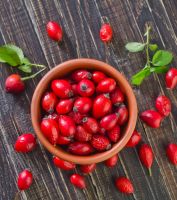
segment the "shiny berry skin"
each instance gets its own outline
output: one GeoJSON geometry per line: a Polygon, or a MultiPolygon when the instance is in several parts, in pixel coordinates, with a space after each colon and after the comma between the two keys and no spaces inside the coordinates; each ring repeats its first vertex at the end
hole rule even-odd
{"type": "Polygon", "coordinates": [[[56,107],[56,110],[58,114],[66,114],[70,112],[72,110],[73,106],[73,101],[75,100],[71,99],[61,99],[58,103],[56,107]]]}
{"type": "Polygon", "coordinates": [[[128,178],[124,177],[120,177],[116,179],[115,184],[117,189],[121,192],[126,194],[130,194],[134,193],[134,188],[131,182],[128,178]]]}
{"type": "Polygon", "coordinates": [[[100,151],[107,150],[111,148],[111,146],[110,142],[107,137],[100,135],[93,135],[91,142],[92,148],[93,146],[96,150],[100,151]]]}
{"type": "Polygon", "coordinates": [[[23,81],[22,80],[21,76],[17,74],[10,74],[12,75],[8,76],[5,82],[5,88],[6,92],[11,93],[17,94],[23,92],[25,88],[25,85],[23,81]]]}
{"type": "Polygon", "coordinates": [[[29,170],[25,169],[25,170],[21,172],[18,176],[17,183],[19,189],[21,190],[25,190],[29,189],[29,188],[31,185],[33,181],[33,176],[31,172],[29,170]]]}
{"type": "Polygon", "coordinates": [[[77,84],[73,84],[71,85],[74,96],[78,94],[77,91],[77,84]]]}
{"type": "Polygon", "coordinates": [[[176,87],[177,83],[177,69],[176,68],[173,68],[169,69],[169,70],[166,74],[165,80],[166,84],[166,87],[170,89],[174,89],[176,87]]]}
{"type": "Polygon", "coordinates": [[[76,112],[78,112],[82,114],[86,114],[87,113],[91,110],[92,106],[92,100],[90,98],[86,97],[80,97],[76,99],[74,103],[73,111],[76,112]]]}
{"type": "Polygon", "coordinates": [[[115,88],[116,87],[116,83],[114,79],[110,78],[106,78],[101,81],[99,83],[96,88],[96,92],[101,93],[108,93],[112,92],[115,88]]]}
{"type": "Polygon", "coordinates": [[[112,28],[110,24],[108,23],[106,23],[102,25],[100,31],[100,37],[101,41],[106,43],[111,41],[113,34],[112,28]]]}
{"type": "Polygon", "coordinates": [[[63,160],[58,157],[54,156],[53,158],[53,162],[55,166],[63,170],[72,170],[76,168],[76,165],[73,163],[63,160]]]}
{"type": "Polygon", "coordinates": [[[120,127],[117,125],[113,127],[114,128],[108,131],[107,132],[108,137],[110,141],[116,143],[120,138],[120,127]]]}
{"type": "Polygon", "coordinates": [[[86,117],[86,114],[80,114],[82,113],[72,111],[72,113],[71,111],[68,115],[73,119],[76,124],[81,124],[84,117],[86,117]]]}
{"type": "Polygon", "coordinates": [[[81,172],[85,174],[88,174],[92,172],[96,169],[96,165],[94,162],[93,164],[85,165],[81,165],[80,168],[81,172]]]}
{"type": "Polygon", "coordinates": [[[56,143],[60,145],[65,145],[69,144],[74,140],[72,138],[63,136],[61,135],[60,134],[56,143]]]}
{"type": "Polygon", "coordinates": [[[94,71],[92,75],[92,80],[97,84],[101,81],[106,78],[106,76],[103,72],[99,71],[94,71]]]}
{"type": "Polygon", "coordinates": [[[124,125],[128,120],[128,117],[129,115],[127,107],[123,104],[121,104],[116,110],[115,112],[117,113],[118,119],[117,123],[120,125],[124,125]]]}
{"type": "Polygon", "coordinates": [[[148,168],[150,176],[151,176],[151,168],[153,161],[153,156],[154,158],[152,148],[147,144],[142,144],[140,147],[138,152],[141,163],[147,168],[148,168]]]}
{"type": "Polygon", "coordinates": [[[100,95],[99,95],[94,99],[93,104],[92,113],[94,118],[100,118],[104,116],[109,113],[112,107],[112,104],[109,98],[109,94],[102,94],[100,95]]]}
{"type": "Polygon", "coordinates": [[[117,163],[118,159],[118,155],[117,154],[113,156],[105,161],[105,165],[108,167],[114,167],[117,163]]]}
{"type": "Polygon", "coordinates": [[[106,130],[110,130],[116,125],[118,118],[116,114],[114,113],[112,114],[107,115],[101,119],[100,124],[101,128],[104,128],[106,130]]]}
{"type": "Polygon", "coordinates": [[[42,100],[41,104],[43,109],[44,110],[49,113],[53,113],[55,109],[55,107],[57,103],[58,102],[57,97],[53,92],[46,92],[43,97],[42,100]]]}
{"type": "Polygon", "coordinates": [[[84,97],[88,97],[93,95],[95,90],[95,86],[94,86],[93,82],[87,79],[84,79],[78,83],[77,87],[77,91],[79,95],[84,97]]]}
{"type": "Polygon", "coordinates": [[[74,121],[70,116],[62,115],[59,117],[58,125],[59,123],[59,128],[61,132],[62,137],[63,136],[70,137],[74,136],[74,135],[76,131],[76,127],[74,121]]]}
{"type": "Polygon", "coordinates": [[[77,125],[76,132],[74,138],[76,140],[82,142],[86,142],[91,140],[92,136],[92,134],[86,131],[83,127],[84,126],[79,125],[78,127],[77,125]]]}
{"type": "Polygon", "coordinates": [[[82,123],[83,121],[83,126],[88,132],[92,134],[96,134],[98,132],[99,128],[98,122],[96,121],[97,120],[91,117],[85,117],[84,119],[83,117],[82,123]]]}
{"type": "Polygon", "coordinates": [[[159,128],[162,120],[163,119],[161,115],[156,111],[152,110],[147,110],[143,112],[142,112],[140,116],[141,120],[147,124],[149,126],[153,128],[159,128]]]}
{"type": "Polygon", "coordinates": [[[88,155],[92,153],[94,149],[93,148],[89,143],[85,142],[74,142],[70,144],[69,143],[68,151],[73,154],[78,155],[88,155]]]}
{"type": "Polygon", "coordinates": [[[46,118],[46,119],[44,118],[41,123],[41,130],[45,137],[49,140],[51,144],[55,145],[57,142],[59,135],[59,128],[57,122],[53,119],[46,118]]]}
{"type": "Polygon", "coordinates": [[[169,115],[171,111],[171,102],[169,98],[164,95],[160,95],[162,96],[158,96],[155,103],[156,108],[161,115],[165,117],[169,115]]]}
{"type": "Polygon", "coordinates": [[[51,113],[53,114],[49,114],[48,116],[44,117],[45,118],[54,119],[58,124],[59,115],[55,113],[51,113]]]}
{"type": "Polygon", "coordinates": [[[92,75],[89,71],[85,70],[76,70],[76,71],[72,73],[72,79],[77,82],[79,82],[84,79],[91,79],[92,77],[92,75]]]}
{"type": "Polygon", "coordinates": [[[53,40],[58,41],[58,42],[62,41],[63,33],[62,29],[58,23],[54,21],[49,21],[47,24],[46,28],[48,36],[53,40]]]}
{"type": "Polygon", "coordinates": [[[168,145],[166,149],[166,154],[169,160],[173,165],[177,165],[177,144],[173,143],[172,143],[168,144],[168,145]]]}
{"type": "Polygon", "coordinates": [[[14,146],[16,152],[27,153],[27,152],[31,152],[36,146],[36,139],[34,135],[30,133],[25,133],[18,137],[14,146]]]}
{"type": "Polygon", "coordinates": [[[117,87],[111,92],[110,97],[112,104],[117,105],[118,105],[123,102],[124,102],[125,98],[124,94],[123,93],[119,87],[117,87]]]}
{"type": "Polygon", "coordinates": [[[134,130],[134,131],[131,137],[126,145],[126,147],[135,147],[141,140],[141,136],[138,131],[134,130]]]}
{"type": "Polygon", "coordinates": [[[98,134],[105,136],[106,134],[106,130],[103,128],[99,127],[98,134]]]}
{"type": "Polygon", "coordinates": [[[63,98],[69,98],[73,96],[73,93],[71,83],[70,85],[69,81],[60,79],[56,80],[53,80],[51,84],[51,87],[53,91],[58,97],[63,98]]]}
{"type": "Polygon", "coordinates": [[[78,174],[73,174],[70,178],[70,182],[75,186],[81,189],[85,189],[86,187],[86,185],[84,177],[78,174]]]}

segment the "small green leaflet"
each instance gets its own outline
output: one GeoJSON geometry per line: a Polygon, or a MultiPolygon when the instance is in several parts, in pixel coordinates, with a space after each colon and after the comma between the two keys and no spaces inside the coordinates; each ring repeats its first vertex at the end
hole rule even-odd
{"type": "Polygon", "coordinates": [[[152,64],[155,66],[164,66],[169,64],[169,62],[170,64],[173,58],[173,56],[171,52],[163,50],[158,50],[154,55],[152,59],[152,64]]]}
{"type": "Polygon", "coordinates": [[[31,64],[28,58],[24,57],[22,60],[22,63],[25,64],[31,64]]]}
{"type": "Polygon", "coordinates": [[[145,68],[143,69],[136,74],[132,76],[132,77],[131,81],[133,85],[139,86],[143,81],[143,80],[151,74],[150,69],[151,68],[145,68]]]}
{"type": "Polygon", "coordinates": [[[156,44],[149,44],[149,49],[152,51],[156,51],[158,49],[158,45],[156,44]]]}
{"type": "Polygon", "coordinates": [[[30,65],[26,64],[19,66],[18,69],[26,73],[31,73],[32,71],[32,69],[30,65]]]}
{"type": "Polygon", "coordinates": [[[157,67],[151,67],[150,70],[151,74],[152,72],[157,73],[166,73],[168,71],[169,67],[167,66],[161,66],[157,67]]]}
{"type": "Polygon", "coordinates": [[[127,43],[125,47],[128,51],[133,52],[138,52],[143,51],[146,44],[142,43],[134,42],[129,42],[131,43],[127,43]]]}

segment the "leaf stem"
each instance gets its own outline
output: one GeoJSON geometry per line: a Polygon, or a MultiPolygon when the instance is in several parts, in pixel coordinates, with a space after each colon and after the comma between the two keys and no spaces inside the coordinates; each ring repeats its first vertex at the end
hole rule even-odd
{"type": "Polygon", "coordinates": [[[149,50],[150,38],[150,33],[151,27],[147,25],[146,28],[146,38],[147,36],[146,43],[146,50],[147,64],[146,63],[147,67],[148,67],[152,66],[150,64],[151,60],[150,62],[149,50]]]}
{"type": "Polygon", "coordinates": [[[42,69],[34,74],[33,74],[30,76],[24,77],[20,79],[23,81],[25,81],[31,79],[35,77],[40,73],[46,69],[46,67],[42,69]]]}
{"type": "Polygon", "coordinates": [[[40,68],[45,68],[45,65],[44,65],[33,63],[28,64],[31,66],[42,67],[40,68]]]}

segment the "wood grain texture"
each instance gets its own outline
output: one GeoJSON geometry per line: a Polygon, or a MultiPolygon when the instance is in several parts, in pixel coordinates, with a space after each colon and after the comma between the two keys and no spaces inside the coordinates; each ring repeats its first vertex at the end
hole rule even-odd
{"type": "MultiPolygon", "coordinates": [[[[49,70],[57,64],[69,59],[81,57],[95,58],[107,62],[123,73],[129,81],[132,75],[142,67],[145,61],[143,56],[135,54],[127,54],[123,46],[129,41],[143,41],[143,33],[145,29],[145,24],[149,23],[153,26],[152,40],[158,43],[161,48],[166,48],[174,52],[174,61],[173,65],[176,66],[177,54],[177,0],[171,0],[91,0],[87,1],[79,0],[72,1],[58,0],[0,0],[0,44],[9,43],[13,43],[21,47],[29,58],[35,63],[39,63],[47,65],[49,70]],[[59,22],[63,28],[64,32],[64,40],[62,46],[59,46],[48,38],[45,29],[46,23],[50,20],[55,20],[59,22]],[[99,35],[99,30],[102,22],[107,18],[113,26],[114,34],[114,38],[111,44],[107,46],[100,42],[99,35]]],[[[134,89],[137,99],[140,112],[146,109],[153,107],[155,98],[161,93],[166,94],[172,100],[173,108],[172,114],[164,120],[162,127],[157,130],[152,129],[146,126],[138,119],[137,128],[142,134],[143,140],[148,143],[153,147],[155,155],[155,161],[152,168],[153,178],[149,177],[146,169],[142,167],[141,163],[138,159],[137,149],[124,149],[120,154],[120,160],[118,165],[111,170],[105,167],[104,164],[99,164],[95,172],[86,177],[88,186],[86,190],[82,191],[75,188],[69,183],[69,176],[74,172],[64,172],[55,168],[52,163],[52,157],[40,144],[33,153],[25,155],[15,153],[13,149],[13,145],[18,135],[24,132],[33,132],[30,117],[30,103],[33,92],[39,80],[48,70],[31,81],[27,81],[27,90],[21,95],[17,96],[13,96],[4,92],[4,84],[6,77],[14,71],[9,67],[4,64],[0,64],[0,109],[0,200],[13,200],[17,192],[16,179],[18,173],[25,168],[30,168],[33,172],[35,177],[33,186],[27,191],[21,193],[17,199],[28,200],[52,200],[56,199],[65,200],[111,200],[122,199],[126,200],[130,199],[139,200],[173,200],[177,199],[177,173],[176,168],[169,163],[166,158],[164,148],[167,143],[171,141],[177,142],[177,126],[176,122],[177,114],[177,89],[172,92],[165,89],[164,79],[163,75],[156,75],[152,76],[139,87],[134,89]],[[121,175],[125,175],[133,181],[135,188],[135,194],[128,196],[118,193],[114,185],[114,178],[121,175]]],[[[75,171],[79,172],[79,168],[75,171]]]]}

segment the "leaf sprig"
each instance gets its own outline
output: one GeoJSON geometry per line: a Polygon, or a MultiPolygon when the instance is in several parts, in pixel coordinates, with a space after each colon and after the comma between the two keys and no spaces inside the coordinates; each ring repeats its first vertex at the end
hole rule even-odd
{"type": "Polygon", "coordinates": [[[150,76],[150,74],[155,73],[164,73],[168,71],[168,65],[172,62],[173,58],[173,54],[171,52],[164,50],[159,50],[157,44],[151,44],[150,41],[150,35],[151,27],[149,26],[146,27],[146,33],[143,35],[146,37],[146,41],[145,43],[133,42],[127,43],[125,47],[129,52],[134,52],[132,53],[145,51],[146,55],[146,63],[144,68],[134,75],[132,76],[131,81],[133,85],[140,85],[146,77],[150,76]],[[152,55],[152,58],[150,58],[150,51],[152,55]]]}

